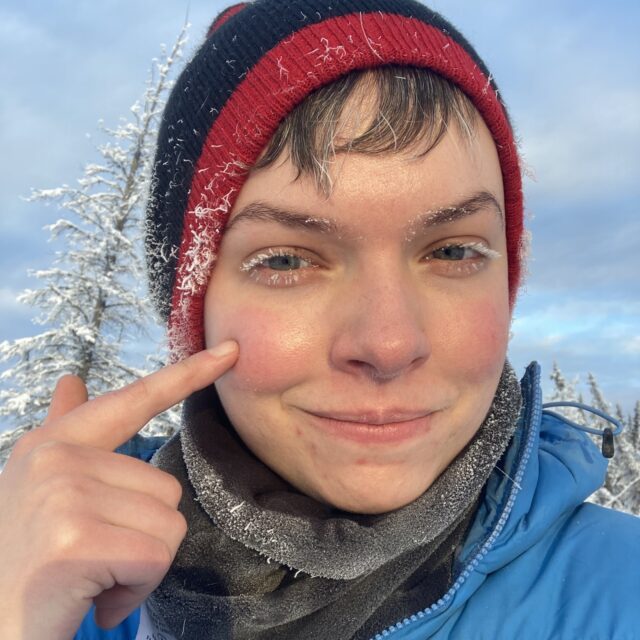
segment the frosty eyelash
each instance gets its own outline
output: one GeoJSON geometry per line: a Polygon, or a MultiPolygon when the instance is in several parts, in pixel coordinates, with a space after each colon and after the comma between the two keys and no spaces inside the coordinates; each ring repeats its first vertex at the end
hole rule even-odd
{"type": "Polygon", "coordinates": [[[294,285],[300,281],[302,273],[319,267],[300,251],[292,248],[269,248],[244,261],[240,267],[241,271],[248,274],[250,278],[260,284],[275,287],[286,287],[294,285]],[[266,262],[273,258],[293,258],[306,264],[302,268],[278,269],[270,268],[266,262]]]}
{"type": "Polygon", "coordinates": [[[503,257],[500,253],[479,242],[458,243],[451,242],[429,250],[429,252],[423,259],[428,262],[435,261],[446,263],[458,264],[463,263],[468,263],[473,261],[485,263],[490,260],[494,260],[503,257]],[[435,253],[453,249],[468,249],[473,251],[478,255],[467,258],[455,259],[446,259],[434,257],[435,253]]]}
{"type": "Polygon", "coordinates": [[[259,266],[267,259],[271,256],[267,253],[262,253],[255,256],[250,259],[243,262],[240,266],[240,270],[243,272],[250,272],[254,269],[259,266]]]}
{"type": "Polygon", "coordinates": [[[425,258],[425,262],[431,263],[442,275],[456,277],[460,276],[471,275],[482,270],[487,266],[489,262],[502,257],[502,254],[479,242],[456,243],[452,242],[433,249],[425,258]],[[448,260],[433,257],[436,252],[449,249],[469,249],[475,251],[478,255],[470,258],[455,260],[448,260]]]}
{"type": "Polygon", "coordinates": [[[474,243],[469,243],[457,244],[445,245],[444,247],[440,247],[440,249],[451,247],[469,248],[490,259],[497,259],[502,257],[502,254],[492,249],[481,243],[476,242],[474,243]]]}
{"type": "MultiPolygon", "coordinates": [[[[249,275],[252,280],[264,285],[278,287],[286,287],[299,283],[302,277],[308,275],[309,271],[320,267],[301,251],[293,248],[268,248],[242,262],[240,266],[240,271],[249,275]],[[268,261],[273,258],[292,258],[305,264],[294,268],[277,269],[268,265],[268,261]]],[[[468,275],[481,270],[486,266],[489,260],[493,260],[503,257],[500,253],[479,242],[456,243],[452,242],[431,250],[424,260],[434,265],[436,269],[444,275],[468,275]],[[468,249],[476,252],[477,256],[460,259],[452,259],[434,258],[433,253],[448,249],[468,249]]]]}
{"type": "Polygon", "coordinates": [[[278,257],[295,257],[303,261],[310,263],[310,260],[306,259],[293,249],[279,249],[269,248],[245,261],[240,265],[240,270],[244,272],[251,272],[260,267],[265,266],[264,263],[271,258],[278,257]]]}

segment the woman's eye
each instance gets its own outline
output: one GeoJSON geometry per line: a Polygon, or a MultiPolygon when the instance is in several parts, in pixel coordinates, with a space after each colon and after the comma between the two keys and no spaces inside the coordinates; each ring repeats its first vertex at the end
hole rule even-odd
{"type": "Polygon", "coordinates": [[[241,271],[248,273],[251,278],[259,283],[271,286],[290,286],[299,282],[302,274],[319,266],[297,251],[292,249],[275,249],[269,248],[247,259],[240,267],[241,271]]]}
{"type": "Polygon", "coordinates": [[[291,254],[285,254],[283,255],[278,255],[268,258],[261,263],[264,267],[278,271],[287,271],[299,269],[303,266],[308,266],[308,263],[299,256],[291,254]]]}
{"type": "Polygon", "coordinates": [[[455,243],[448,244],[431,251],[424,259],[437,270],[445,275],[469,275],[479,271],[488,265],[490,261],[500,258],[501,254],[482,243],[475,242],[459,244],[455,243]]]}
{"type": "Polygon", "coordinates": [[[462,260],[477,255],[471,248],[460,245],[451,245],[442,247],[434,251],[432,255],[438,259],[453,260],[462,260]]]}

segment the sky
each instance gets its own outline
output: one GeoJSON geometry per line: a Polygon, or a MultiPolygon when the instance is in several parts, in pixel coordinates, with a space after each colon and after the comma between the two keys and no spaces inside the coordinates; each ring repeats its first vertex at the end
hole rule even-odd
{"type": "MultiPolygon", "coordinates": [[[[448,18],[473,44],[493,74],[510,111],[525,162],[526,224],[532,238],[527,278],[515,310],[509,356],[519,375],[532,359],[541,363],[545,392],[550,390],[548,375],[555,360],[569,380],[579,375],[586,398],[586,372],[594,373],[607,399],[630,413],[640,396],[640,84],[640,3],[635,1],[547,0],[435,0],[428,5],[448,18]]],[[[56,247],[42,228],[64,215],[50,207],[24,201],[32,188],[51,188],[76,182],[86,163],[97,160],[98,121],[115,126],[142,93],[152,58],[159,55],[162,42],[170,48],[186,19],[191,23],[187,54],[194,52],[212,19],[227,2],[194,0],[59,0],[47,4],[33,0],[5,0],[0,7],[0,142],[3,160],[0,175],[0,273],[0,341],[32,335],[39,330],[31,321],[35,310],[16,303],[16,294],[39,285],[26,271],[49,267],[56,247]]]]}

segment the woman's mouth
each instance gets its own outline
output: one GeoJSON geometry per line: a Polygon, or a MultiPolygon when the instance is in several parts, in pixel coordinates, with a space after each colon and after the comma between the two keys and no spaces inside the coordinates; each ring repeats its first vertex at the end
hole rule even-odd
{"type": "Polygon", "coordinates": [[[432,422],[432,417],[435,412],[422,411],[418,412],[410,411],[373,412],[369,411],[344,413],[338,412],[326,412],[318,413],[304,410],[312,427],[334,437],[368,445],[383,444],[399,444],[422,436],[429,432],[432,422]]]}

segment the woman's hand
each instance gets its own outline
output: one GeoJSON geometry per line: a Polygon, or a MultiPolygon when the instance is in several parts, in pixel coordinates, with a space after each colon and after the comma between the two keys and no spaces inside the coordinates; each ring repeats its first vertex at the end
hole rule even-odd
{"type": "Polygon", "coordinates": [[[182,489],[176,478],[142,461],[112,452],[128,440],[156,415],[214,381],[232,367],[238,357],[237,343],[220,344],[221,350],[206,350],[120,389],[88,402],[85,384],[76,376],[64,376],[56,386],[48,416],[43,426],[26,434],[18,441],[0,477],[0,638],[19,640],[70,640],[93,602],[96,606],[96,618],[99,626],[114,627],[143,602],[165,576],[187,531],[186,521],[177,509],[182,489]]]}

